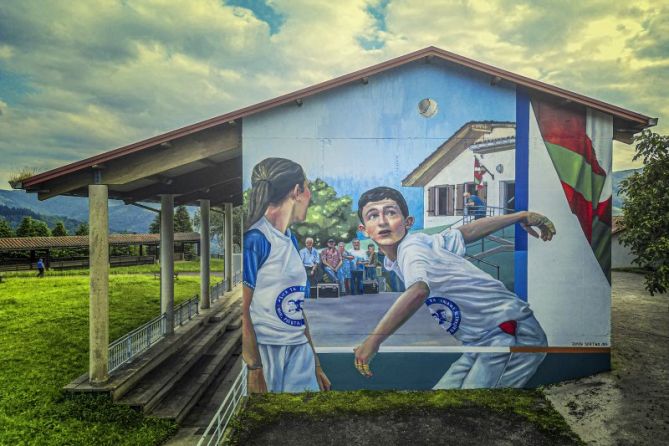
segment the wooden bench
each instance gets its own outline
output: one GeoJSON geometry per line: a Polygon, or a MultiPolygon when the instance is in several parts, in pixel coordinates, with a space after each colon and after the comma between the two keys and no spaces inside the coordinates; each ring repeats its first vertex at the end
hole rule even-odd
{"type": "MultiPolygon", "coordinates": [[[[160,272],[154,272],[154,277],[155,279],[159,279],[161,274],[160,272]]],[[[173,276],[174,280],[178,280],[178,276],[179,274],[178,272],[174,272],[173,276]]]]}

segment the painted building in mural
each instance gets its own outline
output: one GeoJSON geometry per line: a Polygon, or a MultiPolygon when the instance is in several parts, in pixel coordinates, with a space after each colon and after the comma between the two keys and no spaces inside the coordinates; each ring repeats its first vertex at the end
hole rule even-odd
{"type": "MultiPolygon", "coordinates": [[[[650,118],[431,48],[267,103],[242,117],[243,190],[252,190],[252,170],[269,158],[280,157],[300,164],[311,186],[310,205],[304,221],[295,221],[283,236],[293,235],[298,249],[304,248],[308,236],[316,240],[314,263],[321,263],[328,238],[343,242],[349,255],[357,238],[363,251],[383,238],[373,232],[372,218],[384,219],[384,213],[359,221],[358,203],[368,190],[384,186],[397,190],[408,206],[395,263],[388,258],[363,278],[380,288],[379,294],[357,294],[350,271],[329,280],[322,270],[305,286],[299,274],[286,283],[285,271],[271,265],[272,243],[283,243],[270,227],[254,226],[244,264],[255,295],[261,295],[255,280],[273,286],[263,311],[277,329],[304,325],[302,312],[309,315],[309,328],[318,356],[335,389],[382,388],[423,389],[446,387],[527,387],[586,375],[610,369],[611,163],[613,138],[629,142],[630,121],[635,121],[637,131],[654,123],[650,118]],[[396,264],[410,251],[408,240],[430,245],[433,254],[425,259],[426,304],[384,341],[378,354],[370,364],[375,376],[365,380],[353,366],[353,348],[361,344],[408,287],[415,284],[413,266],[396,264]],[[531,237],[519,224],[501,225],[496,232],[475,242],[468,239],[466,226],[477,222],[464,193],[477,195],[485,209],[485,218],[501,218],[527,209],[549,219],[557,232],[550,242],[531,237]],[[320,282],[338,286],[339,298],[314,298],[320,282]],[[495,370],[503,362],[518,362],[517,372],[495,370]],[[535,332],[525,339],[522,329],[535,332]]],[[[374,252],[390,258],[378,242],[374,252]]],[[[347,268],[356,270],[355,259],[347,268]]],[[[273,179],[263,178],[264,187],[273,179]]]]}

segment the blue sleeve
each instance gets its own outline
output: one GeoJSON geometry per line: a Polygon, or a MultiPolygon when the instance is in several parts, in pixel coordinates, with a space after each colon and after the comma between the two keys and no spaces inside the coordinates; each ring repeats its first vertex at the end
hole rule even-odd
{"type": "Polygon", "coordinates": [[[244,233],[243,266],[243,284],[252,289],[255,289],[258,272],[270,254],[271,245],[265,236],[257,229],[253,229],[244,233]]]}

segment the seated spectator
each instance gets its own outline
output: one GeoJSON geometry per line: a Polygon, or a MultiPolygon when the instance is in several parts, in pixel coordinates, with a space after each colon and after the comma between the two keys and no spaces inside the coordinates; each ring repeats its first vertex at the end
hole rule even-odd
{"type": "Polygon", "coordinates": [[[352,242],[353,249],[349,252],[354,258],[352,262],[351,278],[352,278],[351,290],[352,294],[363,294],[363,282],[365,266],[367,256],[365,251],[360,248],[360,240],[354,239],[352,242]]]}
{"type": "Polygon", "coordinates": [[[305,298],[310,298],[310,286],[318,282],[318,274],[320,259],[320,257],[317,249],[313,247],[314,241],[312,237],[307,237],[305,241],[305,248],[300,250],[300,256],[307,275],[307,281],[305,293],[305,298]]]}
{"type": "Polygon", "coordinates": [[[327,247],[321,251],[320,256],[322,267],[325,274],[330,280],[333,283],[339,283],[338,276],[338,272],[342,265],[342,259],[336,247],[334,238],[327,241],[327,247]]]}

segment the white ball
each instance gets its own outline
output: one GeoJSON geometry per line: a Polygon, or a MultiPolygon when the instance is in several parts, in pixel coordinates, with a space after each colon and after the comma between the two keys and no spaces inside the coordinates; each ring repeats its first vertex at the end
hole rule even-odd
{"type": "Polygon", "coordinates": [[[438,111],[438,103],[434,100],[429,98],[425,98],[420,101],[418,105],[418,109],[420,114],[425,117],[429,118],[435,115],[438,111]]]}

